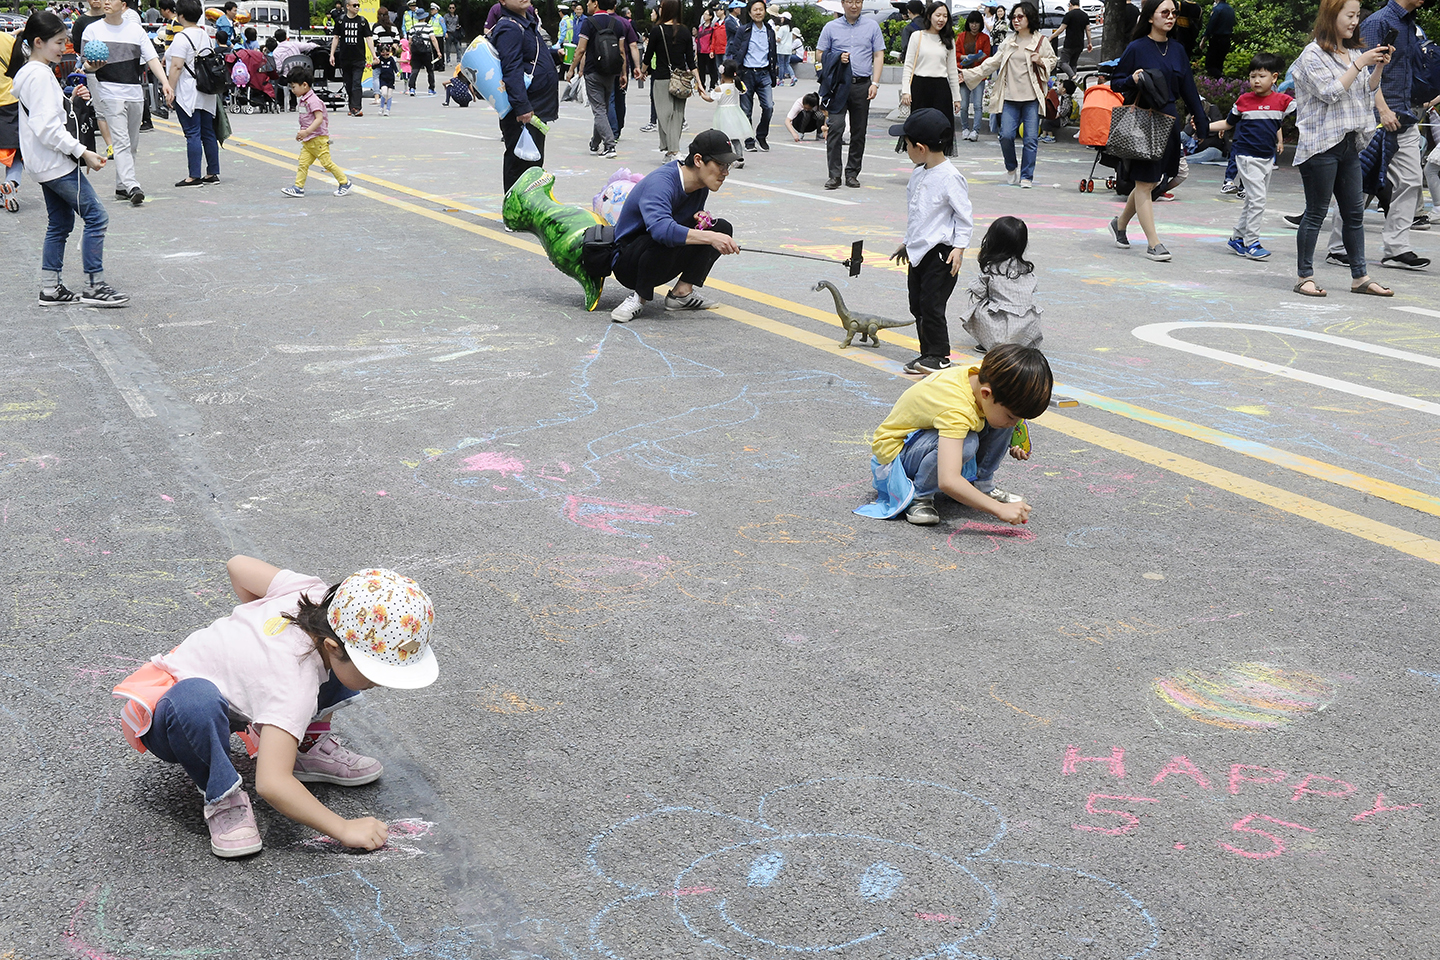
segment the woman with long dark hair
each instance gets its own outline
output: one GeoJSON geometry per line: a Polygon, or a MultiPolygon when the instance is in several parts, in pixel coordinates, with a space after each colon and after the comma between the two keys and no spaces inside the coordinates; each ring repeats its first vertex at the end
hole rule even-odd
{"type": "Polygon", "coordinates": [[[1111,80],[1112,89],[1123,96],[1127,104],[1133,104],[1139,91],[1139,81],[1147,71],[1162,74],[1172,100],[1157,107],[1174,119],[1165,153],[1156,160],[1123,160],[1120,170],[1122,178],[1131,180],[1134,184],[1122,213],[1110,222],[1109,229],[1115,243],[1126,250],[1130,247],[1125,229],[1132,218],[1138,218],[1147,240],[1146,258],[1156,261],[1169,261],[1172,255],[1160,241],[1154,222],[1152,192],[1162,178],[1178,176],[1181,157],[1177,103],[1183,97],[1196,126],[1197,138],[1203,140],[1209,133],[1209,121],[1195,84],[1186,50],[1172,35],[1178,10],[1176,0],[1145,0],[1131,42],[1122,54],[1111,80]]]}
{"type": "MultiPolygon", "coordinates": [[[[966,18],[963,31],[958,35],[956,42],[956,55],[960,69],[977,67],[990,57],[992,50],[990,37],[984,32],[985,16],[978,9],[970,12],[966,18]]],[[[967,82],[961,84],[958,112],[961,130],[960,138],[969,141],[978,141],[978,129],[982,115],[986,83],[985,79],[981,78],[974,81],[973,85],[967,82]]]]}
{"type": "Polygon", "coordinates": [[[1384,66],[1389,60],[1392,48],[1378,46],[1362,52],[1357,28],[1361,17],[1359,0],[1322,0],[1310,42],[1294,63],[1296,121],[1299,139],[1293,165],[1301,172],[1307,204],[1297,232],[1297,282],[1293,292],[1314,298],[1328,295],[1313,279],[1313,253],[1332,195],[1337,203],[1352,276],[1352,292],[1389,297],[1394,293],[1369,278],[1364,248],[1362,179],[1359,154],[1374,127],[1374,100],[1384,66]]]}
{"type": "Polygon", "coordinates": [[[707,101],[711,99],[702,86],[691,33],[680,21],[680,0],[662,0],[655,24],[650,30],[645,57],[653,83],[652,94],[656,109],[660,146],[668,161],[675,160],[683,146],[681,140],[687,98],[675,96],[671,91],[670,80],[677,75],[688,76],[691,81],[691,89],[707,101]]]}
{"type": "Polygon", "coordinates": [[[1040,106],[1046,98],[1048,77],[1058,61],[1053,45],[1039,33],[1040,19],[1035,5],[1026,0],[1011,7],[1011,24],[1014,32],[1008,34],[990,58],[978,66],[964,71],[963,76],[968,84],[972,79],[994,76],[986,102],[993,118],[1000,115],[1000,144],[1010,184],[1029,189],[1032,185],[1036,157],[1038,149],[1040,106]],[[1015,139],[1023,124],[1023,156],[1018,164],[1015,152],[1015,139]]]}
{"type": "MultiPolygon", "coordinates": [[[[954,116],[962,101],[949,4],[944,0],[932,0],[924,10],[925,29],[912,32],[905,54],[901,104],[910,106],[913,112],[930,107],[939,111],[948,119],[952,132],[954,127],[954,116]]],[[[946,153],[953,153],[953,138],[946,148],[946,153]]]]}

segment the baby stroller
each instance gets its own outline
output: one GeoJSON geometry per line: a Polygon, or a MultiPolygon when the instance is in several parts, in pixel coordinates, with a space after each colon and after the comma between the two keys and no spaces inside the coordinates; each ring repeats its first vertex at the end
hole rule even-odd
{"type": "MultiPolygon", "coordinates": [[[[1097,149],[1089,176],[1079,181],[1079,191],[1083,193],[1093,193],[1095,184],[1095,168],[1101,164],[1114,168],[1118,161],[1106,155],[1105,150],[1109,138],[1111,113],[1116,107],[1123,105],[1123,98],[1112,90],[1108,84],[1100,84],[1085,90],[1080,114],[1079,143],[1097,149]]],[[[1110,190],[1116,187],[1116,176],[1107,175],[1104,186],[1110,190]]]]}
{"type": "Polygon", "coordinates": [[[272,73],[264,51],[239,49],[231,55],[237,63],[232,72],[232,78],[237,84],[230,101],[230,112],[237,114],[254,114],[258,112],[278,112],[278,107],[272,73]],[[243,72],[239,69],[242,64],[244,68],[243,72]]]}

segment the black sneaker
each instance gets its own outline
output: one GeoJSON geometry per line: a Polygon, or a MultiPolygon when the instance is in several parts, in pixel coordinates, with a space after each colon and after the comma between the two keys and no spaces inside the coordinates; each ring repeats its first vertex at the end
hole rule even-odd
{"type": "Polygon", "coordinates": [[[1431,263],[1430,259],[1416,255],[1412,250],[1400,254],[1383,258],[1380,265],[1387,267],[1415,270],[1422,270],[1428,267],[1431,263]]]}
{"type": "Polygon", "coordinates": [[[81,297],[67,288],[61,283],[57,283],[53,288],[44,288],[39,292],[39,306],[72,305],[81,303],[81,297]]]}
{"type": "Polygon", "coordinates": [[[767,140],[757,138],[756,144],[761,152],[769,152],[770,148],[767,140]]]}
{"type": "Polygon", "coordinates": [[[744,141],[744,149],[748,151],[755,151],[757,148],[757,143],[755,139],[751,138],[744,141]]]}
{"type": "Polygon", "coordinates": [[[1412,230],[1426,231],[1430,229],[1432,221],[1429,215],[1421,214],[1414,219],[1411,226],[1412,230]]]}
{"type": "Polygon", "coordinates": [[[144,204],[145,196],[142,190],[138,187],[133,187],[128,193],[128,199],[132,206],[137,207],[144,204]]]}
{"type": "Polygon", "coordinates": [[[113,308],[127,306],[130,301],[129,297],[118,292],[103,281],[92,286],[87,286],[78,299],[81,305],[102,308],[113,308]]]}
{"type": "Polygon", "coordinates": [[[1326,255],[1326,262],[1333,265],[1346,266],[1350,266],[1350,259],[1347,253],[1331,252],[1326,255]]]}
{"type": "Polygon", "coordinates": [[[947,357],[921,356],[906,364],[903,369],[907,373],[917,375],[928,375],[951,367],[952,363],[947,357]]]}
{"type": "Polygon", "coordinates": [[[1287,226],[1298,229],[1304,215],[1284,215],[1283,219],[1287,226]]]}
{"type": "Polygon", "coordinates": [[[129,189],[117,188],[115,194],[116,199],[123,200],[128,200],[130,195],[129,189]]]}
{"type": "Polygon", "coordinates": [[[137,130],[140,132],[153,132],[154,128],[153,123],[142,123],[137,130]]]}

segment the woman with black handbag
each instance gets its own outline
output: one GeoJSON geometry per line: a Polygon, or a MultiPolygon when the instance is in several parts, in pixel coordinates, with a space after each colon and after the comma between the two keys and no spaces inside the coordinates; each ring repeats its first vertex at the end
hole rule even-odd
{"type": "Polygon", "coordinates": [[[182,29],[167,50],[168,72],[172,93],[168,103],[175,107],[186,142],[188,176],[175,183],[176,187],[219,183],[219,145],[214,126],[218,103],[216,94],[202,92],[198,89],[196,67],[201,51],[213,56],[214,45],[205,31],[197,26],[204,13],[199,0],[178,0],[176,10],[182,29]],[[202,153],[206,164],[206,175],[201,175],[202,153]]]}
{"type": "Polygon", "coordinates": [[[655,25],[651,28],[646,49],[646,60],[654,86],[652,92],[657,118],[660,146],[667,162],[675,160],[682,145],[681,138],[687,99],[696,92],[708,102],[712,99],[704,90],[698,70],[693,39],[689,31],[680,21],[680,0],[662,0],[655,25]]]}
{"type": "MultiPolygon", "coordinates": [[[[1158,90],[1160,85],[1152,81],[1164,79],[1166,102],[1150,104],[1151,111],[1132,111],[1132,117],[1152,133],[1162,133],[1168,117],[1168,135],[1154,141],[1150,157],[1122,160],[1121,178],[1135,183],[1122,213],[1108,224],[1114,242],[1123,249],[1131,247],[1125,231],[1132,218],[1138,218],[1147,240],[1146,258],[1156,261],[1169,261],[1172,255],[1160,241],[1154,222],[1152,192],[1161,179],[1178,175],[1181,157],[1177,103],[1183,97],[1196,125],[1199,140],[1209,134],[1209,121],[1195,84],[1186,49],[1170,36],[1176,22],[1177,10],[1176,0],[1144,0],[1131,44],[1125,49],[1115,69],[1110,87],[1125,98],[1126,105],[1135,106],[1144,80],[1146,89],[1158,90]]],[[[1116,116],[1112,116],[1112,143],[1117,135],[1116,116]]]]}

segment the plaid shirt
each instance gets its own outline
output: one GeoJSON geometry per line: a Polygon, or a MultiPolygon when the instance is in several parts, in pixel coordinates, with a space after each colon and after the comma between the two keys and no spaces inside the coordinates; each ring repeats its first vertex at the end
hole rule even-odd
{"type": "Polygon", "coordinates": [[[1293,162],[1296,166],[1338,144],[1351,132],[1367,134],[1375,129],[1374,93],[1369,86],[1372,69],[1363,67],[1347,90],[1340,81],[1349,68],[1334,56],[1326,53],[1314,42],[1310,42],[1296,61],[1293,69],[1297,106],[1296,120],[1299,140],[1293,162]]]}

